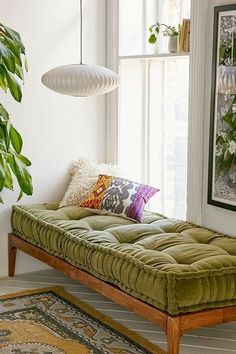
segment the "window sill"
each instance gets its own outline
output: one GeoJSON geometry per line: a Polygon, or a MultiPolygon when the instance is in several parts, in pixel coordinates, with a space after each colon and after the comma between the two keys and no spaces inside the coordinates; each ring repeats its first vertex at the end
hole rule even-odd
{"type": "Polygon", "coordinates": [[[188,57],[189,55],[189,53],[163,53],[159,54],[151,54],[139,55],[135,55],[121,56],[120,55],[119,60],[123,60],[148,59],[152,60],[153,59],[162,59],[175,58],[175,59],[179,57],[183,58],[184,57],[188,57]]]}

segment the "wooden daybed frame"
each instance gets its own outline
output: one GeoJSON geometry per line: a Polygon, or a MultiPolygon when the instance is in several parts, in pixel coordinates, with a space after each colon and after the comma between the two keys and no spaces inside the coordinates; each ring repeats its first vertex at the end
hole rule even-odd
{"type": "Polygon", "coordinates": [[[43,250],[23,240],[10,232],[9,237],[9,276],[13,278],[15,271],[16,250],[18,249],[62,272],[71,278],[78,281],[94,290],[112,300],[118,304],[128,309],[160,326],[165,332],[167,336],[168,348],[168,354],[179,354],[180,348],[180,338],[187,331],[205,326],[220,324],[236,320],[236,306],[233,306],[185,314],[181,314],[177,316],[172,316],[167,313],[160,310],[127,294],[115,286],[98,279],[90,274],[75,267],[63,260],[55,256],[49,254],[43,250]]]}

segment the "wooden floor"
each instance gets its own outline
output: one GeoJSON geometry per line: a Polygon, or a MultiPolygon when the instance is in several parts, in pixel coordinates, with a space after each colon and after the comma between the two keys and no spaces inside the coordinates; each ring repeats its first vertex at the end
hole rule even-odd
{"type": "MultiPolygon", "coordinates": [[[[96,308],[103,313],[143,336],[166,350],[166,339],[165,335],[161,329],[131,312],[124,309],[111,301],[74,281],[52,269],[16,276],[13,278],[0,278],[0,294],[4,294],[11,293],[27,289],[41,288],[59,285],[64,287],[67,291],[96,308]]],[[[236,322],[217,326],[204,328],[190,332],[182,338],[181,345],[181,354],[236,354],[236,322]]]]}

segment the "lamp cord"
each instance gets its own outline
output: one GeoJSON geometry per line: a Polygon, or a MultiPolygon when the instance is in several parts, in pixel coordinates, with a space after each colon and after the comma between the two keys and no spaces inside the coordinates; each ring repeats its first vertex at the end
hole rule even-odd
{"type": "Polygon", "coordinates": [[[82,66],[83,62],[83,24],[82,19],[83,15],[82,10],[82,0],[80,0],[80,63],[82,66]]]}

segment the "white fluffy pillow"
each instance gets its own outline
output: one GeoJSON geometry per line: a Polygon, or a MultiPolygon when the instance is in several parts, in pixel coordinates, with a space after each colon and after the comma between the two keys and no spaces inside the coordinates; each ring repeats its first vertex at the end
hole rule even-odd
{"type": "Polygon", "coordinates": [[[99,174],[105,174],[115,176],[117,176],[118,172],[118,167],[114,165],[102,163],[100,164],[96,164],[89,161],[87,159],[81,158],[73,164],[71,172],[72,178],[67,190],[59,206],[60,207],[71,205],[79,205],[91,192],[98,179],[99,174]]]}

